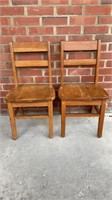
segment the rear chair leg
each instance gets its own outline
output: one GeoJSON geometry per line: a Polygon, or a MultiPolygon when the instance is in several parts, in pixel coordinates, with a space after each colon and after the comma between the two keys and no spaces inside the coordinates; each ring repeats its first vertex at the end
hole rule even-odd
{"type": "Polygon", "coordinates": [[[91,113],[94,113],[94,106],[95,105],[91,106],[91,113]]]}
{"type": "Polygon", "coordinates": [[[61,106],[61,137],[65,137],[65,121],[66,107],[65,102],[62,101],[61,106]]]}
{"type": "Polygon", "coordinates": [[[49,115],[48,113],[49,117],[49,138],[51,138],[52,140],[53,136],[53,103],[51,100],[49,103],[48,109],[49,115]]]}
{"type": "Polygon", "coordinates": [[[11,103],[8,103],[8,108],[10,120],[10,123],[12,131],[12,137],[15,141],[17,139],[17,135],[16,124],[14,113],[14,111],[11,103]]]}
{"type": "Polygon", "coordinates": [[[100,110],[100,114],[99,118],[98,127],[97,137],[100,137],[98,138],[102,137],[103,126],[104,120],[105,111],[106,101],[102,101],[101,107],[100,110]]]}

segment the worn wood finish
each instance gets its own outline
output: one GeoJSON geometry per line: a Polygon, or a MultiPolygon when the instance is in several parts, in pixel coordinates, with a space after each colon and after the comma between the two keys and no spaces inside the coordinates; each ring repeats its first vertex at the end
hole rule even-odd
{"type": "Polygon", "coordinates": [[[61,103],[61,136],[64,137],[65,137],[65,132],[66,118],[66,102],[62,100],[61,103]]]}
{"type": "Polygon", "coordinates": [[[53,136],[53,101],[55,97],[55,92],[53,87],[52,87],[51,66],[50,47],[50,43],[48,42],[18,42],[14,43],[11,43],[10,47],[13,71],[15,86],[12,90],[10,90],[6,97],[6,102],[7,102],[10,119],[10,121],[12,132],[12,138],[15,139],[17,138],[16,119],[43,118],[48,118],[49,122],[49,137],[52,138],[53,136]],[[22,70],[20,69],[23,67],[27,68],[26,67],[30,68],[35,67],[44,68],[42,67],[48,68],[48,72],[49,80],[48,84],[41,84],[43,83],[37,84],[19,84],[18,73],[18,69],[22,70]],[[28,108],[43,107],[47,107],[48,109],[48,113],[46,114],[27,115],[26,116],[23,109],[27,107],[28,108]],[[29,53],[36,53],[40,55],[41,53],[41,61],[40,58],[35,60],[17,60],[22,57],[17,55],[20,53],[20,54],[29,53]],[[20,111],[21,111],[20,115],[18,115],[19,110],[20,111]],[[44,56],[45,54],[45,58],[44,60],[44,56]]]}
{"type": "Polygon", "coordinates": [[[100,54],[101,42],[100,40],[96,40],[94,41],[62,41],[61,44],[61,85],[58,92],[59,97],[61,100],[61,136],[65,138],[65,125],[66,117],[99,117],[98,129],[97,136],[100,137],[102,136],[104,118],[106,101],[108,97],[107,93],[102,87],[98,85],[98,76],[99,68],[100,54]],[[80,84],[72,83],[65,83],[64,80],[64,67],[78,67],[79,65],[81,66],[94,67],[95,69],[94,83],[93,84],[89,84],[79,83],[80,84]],[[90,113],[67,113],[67,109],[66,108],[70,106],[90,106],[90,113]],[[76,52],[85,52],[83,51],[89,52],[89,50],[91,54],[91,58],[89,57],[84,59],[84,58],[77,59],[69,57],[69,53],[74,52],[74,56],[76,52]],[[100,109],[97,109],[99,105],[100,109]],[[94,53],[94,57],[93,59],[93,55],[94,53]]]}
{"type": "Polygon", "coordinates": [[[16,124],[15,118],[14,111],[12,103],[8,103],[7,106],[8,104],[8,109],[9,113],[10,121],[12,132],[12,137],[15,141],[17,139],[17,135],[16,124]]]}
{"type": "Polygon", "coordinates": [[[49,101],[48,113],[49,117],[49,137],[52,138],[53,138],[53,102],[51,101],[49,101]]]}
{"type": "Polygon", "coordinates": [[[73,60],[69,59],[71,60],[64,60],[64,65],[68,67],[74,66],[77,67],[80,65],[90,65],[88,66],[92,65],[95,65],[96,64],[96,60],[94,59],[85,59],[81,60],[77,59],[73,60]]]}
{"type": "Polygon", "coordinates": [[[102,137],[102,133],[104,120],[105,110],[106,105],[106,101],[102,101],[101,108],[100,109],[100,113],[98,125],[98,130],[97,135],[99,138],[102,137]]]}
{"type": "Polygon", "coordinates": [[[25,52],[48,52],[48,44],[45,42],[16,42],[14,43],[13,44],[13,52],[17,52],[15,53],[19,52],[19,53],[23,52],[27,53],[25,52]]]}
{"type": "Polygon", "coordinates": [[[41,67],[46,67],[44,66],[48,67],[48,61],[46,60],[41,60],[35,61],[29,60],[27,61],[15,61],[15,67],[20,68],[21,67],[25,67],[23,68],[28,67],[33,67],[31,68],[36,67],[38,67],[36,66],[41,67]]]}
{"type": "Polygon", "coordinates": [[[32,103],[31,102],[43,101],[48,100],[53,100],[54,96],[54,91],[53,87],[48,86],[50,85],[46,85],[40,84],[41,85],[35,84],[36,85],[32,84],[28,84],[30,85],[21,85],[16,87],[11,90],[7,97],[7,101],[9,101],[13,103],[23,102],[27,103],[28,102],[32,103]]]}

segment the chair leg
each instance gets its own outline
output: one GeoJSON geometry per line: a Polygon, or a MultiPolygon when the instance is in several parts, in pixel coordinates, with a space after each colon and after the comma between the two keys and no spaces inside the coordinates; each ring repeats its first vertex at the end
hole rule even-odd
{"type": "Polygon", "coordinates": [[[104,120],[105,111],[106,101],[102,101],[101,107],[100,110],[100,114],[99,118],[98,127],[97,137],[100,137],[98,138],[102,137],[103,126],[104,120]]]}
{"type": "Polygon", "coordinates": [[[51,138],[52,140],[53,136],[53,102],[51,101],[50,100],[48,108],[49,118],[49,138],[51,138]]]}
{"type": "Polygon", "coordinates": [[[65,137],[65,123],[66,115],[65,117],[66,113],[66,107],[65,102],[62,101],[61,104],[61,137],[65,137]]]}
{"type": "Polygon", "coordinates": [[[91,113],[94,113],[94,106],[91,106],[91,113]]]}
{"type": "Polygon", "coordinates": [[[17,139],[17,135],[16,124],[14,113],[14,111],[11,103],[8,103],[8,108],[10,120],[10,123],[12,131],[12,137],[14,140],[17,139]]]}

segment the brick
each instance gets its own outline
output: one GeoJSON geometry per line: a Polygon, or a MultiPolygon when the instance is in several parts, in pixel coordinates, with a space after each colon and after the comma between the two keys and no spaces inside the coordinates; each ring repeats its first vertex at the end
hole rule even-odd
{"type": "MultiPolygon", "coordinates": [[[[27,59],[32,60],[41,59],[41,57],[38,53],[38,56],[35,52],[35,54],[29,53],[30,54],[26,53],[23,53],[25,54],[20,54],[18,55],[18,59],[23,60],[29,60],[27,59]]],[[[27,69],[28,71],[28,68],[27,69]]]]}
{"type": "Polygon", "coordinates": [[[24,35],[20,36],[16,36],[15,39],[17,42],[27,42],[34,41],[32,42],[36,41],[40,41],[40,36],[25,36],[27,35],[23,36],[24,35]]]}
{"type": "Polygon", "coordinates": [[[82,13],[82,6],[63,6],[59,7],[60,6],[56,7],[57,13],[59,15],[81,15],[82,13]]]}
{"type": "Polygon", "coordinates": [[[4,35],[0,36],[0,43],[2,44],[6,44],[12,42],[12,37],[10,36],[2,36],[4,35]]]}
{"type": "Polygon", "coordinates": [[[96,39],[101,39],[102,42],[108,42],[112,41],[112,35],[96,35],[96,39]]]}
{"type": "Polygon", "coordinates": [[[60,61],[54,61],[56,62],[52,62],[52,68],[59,69],[60,69],[60,61]]]}
{"type": "Polygon", "coordinates": [[[102,24],[112,24],[112,16],[100,16],[99,19],[99,23],[102,24]]]}
{"type": "Polygon", "coordinates": [[[107,26],[96,26],[90,27],[92,26],[86,26],[84,29],[84,33],[87,34],[92,34],[90,33],[95,34],[93,33],[99,34],[104,33],[108,33],[109,29],[109,27],[107,26]]]}
{"type": "Polygon", "coordinates": [[[82,76],[81,78],[81,82],[87,83],[91,82],[92,84],[94,81],[94,76],[82,76]]]}
{"type": "Polygon", "coordinates": [[[112,91],[109,89],[107,89],[108,94],[111,96],[112,96],[112,91]]]}
{"type": "Polygon", "coordinates": [[[0,25],[4,26],[5,25],[11,25],[10,18],[3,17],[1,18],[0,19],[0,25]]]}
{"type": "Polygon", "coordinates": [[[88,15],[88,14],[91,15],[110,15],[111,13],[111,7],[109,6],[86,6],[85,9],[85,14],[88,15]]]}
{"type": "Polygon", "coordinates": [[[42,35],[53,35],[53,28],[51,27],[30,27],[29,30],[29,34],[32,35],[37,35],[35,34],[42,35]]]}
{"type": "Polygon", "coordinates": [[[82,16],[71,16],[70,19],[70,25],[76,25],[79,24],[77,25],[83,24],[87,24],[85,25],[91,24],[89,25],[95,24],[96,20],[96,17],[92,17],[82,16]]]}
{"type": "Polygon", "coordinates": [[[92,40],[92,35],[88,35],[78,36],[80,35],[76,36],[77,35],[73,36],[75,35],[70,35],[69,37],[68,35],[68,40],[72,40],[79,41],[84,40],[85,41],[92,40]]]}
{"type": "Polygon", "coordinates": [[[112,0],[101,0],[101,3],[104,4],[112,4],[112,0]]]}
{"type": "Polygon", "coordinates": [[[103,59],[112,59],[112,53],[111,53],[107,52],[109,53],[101,53],[101,54],[100,58],[103,59]]]}
{"type": "Polygon", "coordinates": [[[22,75],[27,76],[42,76],[42,70],[36,69],[38,68],[34,69],[30,69],[26,68],[28,69],[23,69],[19,70],[19,75],[22,76],[22,75]]]}
{"type": "Polygon", "coordinates": [[[0,0],[0,5],[8,5],[9,4],[9,0],[0,0]]]}
{"type": "Polygon", "coordinates": [[[107,47],[107,45],[106,44],[102,44],[101,47],[101,51],[106,51],[107,47]]]}
{"type": "Polygon", "coordinates": [[[56,61],[60,60],[60,54],[57,53],[53,54],[52,52],[51,57],[52,61],[56,61]]]}
{"type": "Polygon", "coordinates": [[[108,105],[107,110],[107,112],[111,112],[112,104],[112,103],[107,101],[107,107],[108,105]],[[109,108],[110,106],[110,110],[109,108]]]}
{"type": "Polygon", "coordinates": [[[82,69],[76,68],[74,69],[68,69],[68,75],[90,75],[91,70],[89,69],[82,69]]]}
{"type": "Polygon", "coordinates": [[[57,27],[56,30],[57,34],[61,35],[60,34],[62,35],[63,34],[80,34],[81,31],[79,26],[72,26],[74,27],[70,26],[65,26],[67,27],[57,27]]]}
{"type": "Polygon", "coordinates": [[[7,61],[6,63],[6,67],[7,69],[11,69],[12,71],[12,65],[11,61],[7,61]]]}
{"type": "Polygon", "coordinates": [[[107,82],[112,82],[112,76],[105,76],[104,81],[107,82]]]}
{"type": "Polygon", "coordinates": [[[6,85],[3,85],[3,89],[6,91],[7,89],[9,91],[10,90],[15,86],[11,84],[9,85],[10,84],[6,85]]]}
{"type": "Polygon", "coordinates": [[[42,4],[48,5],[52,4],[56,5],[60,4],[64,4],[65,5],[69,3],[69,0],[41,0],[42,2],[42,4]]]}
{"type": "Polygon", "coordinates": [[[106,67],[112,67],[112,60],[108,60],[106,64],[106,67]]]}
{"type": "Polygon", "coordinates": [[[7,109],[7,105],[5,104],[1,104],[1,108],[2,110],[7,109]]]}
{"type": "Polygon", "coordinates": [[[0,70],[0,75],[3,76],[12,76],[13,74],[12,75],[12,70],[7,69],[5,70],[0,70]]]}
{"type": "Polygon", "coordinates": [[[10,53],[10,49],[9,44],[5,45],[2,45],[1,48],[1,52],[4,53],[10,53]]]}
{"type": "Polygon", "coordinates": [[[72,0],[72,4],[77,4],[75,5],[80,4],[98,4],[100,2],[97,0],[72,0]]]}
{"type": "Polygon", "coordinates": [[[110,95],[108,101],[109,99],[112,103],[112,95],[111,97],[110,95]]]}
{"type": "Polygon", "coordinates": [[[104,77],[103,76],[99,76],[98,79],[99,84],[100,83],[104,82],[104,78],[103,80],[104,77]]]}
{"type": "Polygon", "coordinates": [[[2,61],[6,61],[10,60],[10,53],[4,53],[0,55],[0,60],[2,61]]]}
{"type": "Polygon", "coordinates": [[[23,0],[25,1],[21,0],[12,0],[12,4],[15,5],[25,5],[38,4],[38,0],[23,0]]]}
{"type": "Polygon", "coordinates": [[[100,84],[102,85],[101,86],[106,89],[106,88],[109,89],[107,88],[112,88],[112,82],[107,83],[106,81],[106,83],[104,82],[100,84]]]}
{"type": "Polygon", "coordinates": [[[91,58],[91,53],[89,52],[74,52],[76,53],[72,52],[69,54],[69,58],[72,59],[84,59],[91,58]]]}
{"type": "MultiPolygon", "coordinates": [[[[0,77],[0,83],[9,83],[10,82],[9,79],[10,81],[9,77],[0,77]]],[[[7,93],[5,92],[4,92],[5,94],[7,93]]],[[[1,92],[1,94],[2,94],[2,93],[1,92]]]]}
{"type": "MultiPolygon", "coordinates": [[[[68,76],[64,77],[64,81],[65,83],[69,82],[73,82],[76,83],[80,82],[80,76],[69,76],[67,77],[68,76]]],[[[60,76],[58,79],[58,82],[60,82],[60,76]]]]}
{"type": "Polygon", "coordinates": [[[58,18],[54,17],[46,17],[48,18],[43,17],[42,21],[43,25],[50,25],[48,26],[55,25],[67,25],[67,17],[56,17],[58,18]]]}
{"type": "Polygon", "coordinates": [[[15,16],[20,15],[24,15],[24,8],[22,7],[1,7],[1,10],[0,15],[3,16],[10,16],[17,15],[15,16]]]}
{"type": "Polygon", "coordinates": [[[112,44],[110,44],[109,47],[109,51],[112,51],[112,44]]]}
{"type": "Polygon", "coordinates": [[[39,25],[39,18],[35,17],[20,17],[12,19],[14,20],[14,25],[18,26],[21,25],[26,25],[24,26],[33,25],[39,25]]]}
{"type": "MultiPolygon", "coordinates": [[[[60,69],[53,69],[52,72],[52,76],[60,76],[60,69]]],[[[45,70],[44,76],[48,76],[48,70],[45,70]]],[[[65,70],[64,73],[65,75],[65,70]]]]}
{"type": "MultiPolygon", "coordinates": [[[[8,92],[7,91],[3,91],[3,89],[0,93],[1,93],[1,97],[5,97],[6,96],[8,92]]],[[[4,85],[4,83],[1,84],[4,85]]]]}
{"type": "Polygon", "coordinates": [[[0,69],[4,69],[6,66],[5,62],[1,62],[0,60],[0,69]]]}
{"type": "Polygon", "coordinates": [[[108,75],[112,74],[112,68],[100,68],[99,73],[101,75],[107,75],[108,73],[108,75]]]}
{"type": "Polygon", "coordinates": [[[25,76],[26,77],[19,77],[19,83],[33,83],[33,77],[29,77],[25,76]]]}
{"type": "Polygon", "coordinates": [[[0,91],[4,90],[3,89],[2,85],[0,85],[0,91]]]}
{"type": "Polygon", "coordinates": [[[26,33],[26,31],[24,27],[5,27],[1,29],[2,34],[5,35],[25,35],[26,33]]]}
{"type": "MultiPolygon", "coordinates": [[[[48,77],[44,76],[46,77],[35,77],[35,83],[48,83],[48,77]]],[[[55,76],[54,78],[53,76],[52,81],[54,83],[58,82],[55,80],[57,80],[55,76]]]]}
{"type": "Polygon", "coordinates": [[[53,7],[46,7],[48,8],[44,7],[38,7],[40,6],[36,7],[37,6],[33,7],[28,7],[27,11],[28,13],[28,15],[39,15],[40,16],[41,15],[43,16],[46,15],[44,16],[49,15],[53,15],[54,10],[53,7]]]}
{"type": "Polygon", "coordinates": [[[4,103],[4,98],[0,98],[0,105],[4,103]]]}

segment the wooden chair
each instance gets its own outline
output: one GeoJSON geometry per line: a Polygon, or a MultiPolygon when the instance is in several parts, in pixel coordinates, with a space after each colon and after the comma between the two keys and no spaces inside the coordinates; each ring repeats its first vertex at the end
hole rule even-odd
{"type": "Polygon", "coordinates": [[[99,85],[98,84],[98,73],[99,69],[100,53],[101,43],[100,39],[95,41],[62,41],[61,44],[61,85],[59,89],[59,97],[61,100],[61,136],[65,138],[65,121],[66,117],[99,117],[97,136],[100,138],[102,135],[103,126],[105,110],[106,101],[108,97],[108,95],[104,89],[99,85]],[[84,82],[80,81],[80,83],[70,83],[72,82],[66,83],[65,77],[66,78],[65,74],[64,67],[68,67],[69,71],[70,67],[74,68],[79,67],[84,67],[85,65],[86,68],[90,67],[91,73],[93,73],[93,68],[91,67],[95,67],[94,78],[94,83],[85,83],[84,85],[84,82]],[[67,108],[71,107],[69,106],[78,106],[78,108],[82,107],[83,106],[88,106],[91,108],[89,113],[81,112],[83,113],[77,112],[73,113],[67,112],[67,108]]]}
{"type": "Polygon", "coordinates": [[[7,96],[6,97],[6,102],[7,102],[10,119],[10,122],[12,130],[12,138],[15,139],[17,138],[16,122],[16,118],[20,119],[23,118],[29,119],[30,118],[48,118],[49,120],[49,137],[52,138],[53,136],[53,101],[55,97],[55,92],[53,87],[52,87],[51,66],[50,47],[50,43],[48,42],[14,42],[16,43],[11,43],[10,47],[13,72],[14,77],[15,87],[11,90],[9,92],[7,96]],[[23,70],[30,68],[31,68],[31,70],[29,69],[30,75],[35,69],[35,76],[37,72],[38,73],[36,69],[34,68],[38,68],[38,70],[42,70],[44,67],[47,68],[48,72],[48,84],[36,83],[25,84],[25,83],[21,84],[19,83],[19,79],[21,82],[20,75],[24,76],[24,74],[22,74],[22,68],[23,70]],[[25,108],[29,108],[29,112],[32,108],[39,108],[37,107],[47,108],[47,114],[45,113],[38,114],[33,113],[33,115],[25,114],[24,111],[25,108]],[[18,114],[18,111],[22,111],[20,112],[24,114],[18,114]]]}

